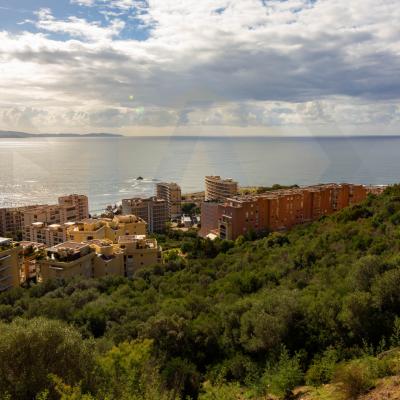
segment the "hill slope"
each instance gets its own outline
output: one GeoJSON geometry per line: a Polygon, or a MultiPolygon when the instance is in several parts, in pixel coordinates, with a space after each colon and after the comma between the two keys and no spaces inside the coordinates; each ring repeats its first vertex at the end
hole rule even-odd
{"type": "Polygon", "coordinates": [[[35,138],[58,137],[122,137],[123,135],[107,133],[93,133],[85,134],[63,133],[55,133],[37,134],[33,134],[24,132],[12,131],[0,131],[0,138],[35,138]]]}
{"type": "MultiPolygon", "coordinates": [[[[288,388],[303,382],[305,371],[329,355],[334,363],[363,355],[367,349],[381,351],[395,343],[396,319],[400,312],[400,186],[390,187],[381,197],[370,197],[363,203],[309,225],[298,227],[287,233],[275,233],[257,241],[243,241],[242,237],[235,244],[225,241],[210,242],[187,236],[177,241],[188,254],[188,260],[178,257],[162,267],[158,266],[140,271],[132,282],[122,278],[58,283],[52,282],[25,290],[18,290],[0,295],[0,317],[8,323],[20,315],[25,318],[42,317],[62,320],[77,327],[84,337],[92,337],[118,344],[124,341],[151,339],[154,346],[152,353],[160,367],[163,382],[178,393],[196,397],[203,382],[233,382],[260,392],[268,390],[285,396],[285,390],[279,380],[284,371],[290,371],[288,388]]],[[[319,378],[321,382],[331,378],[327,375],[319,378]]]]}

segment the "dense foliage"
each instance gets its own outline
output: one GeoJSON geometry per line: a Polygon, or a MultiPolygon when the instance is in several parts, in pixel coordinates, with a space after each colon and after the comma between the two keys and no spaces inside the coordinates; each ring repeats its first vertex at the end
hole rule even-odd
{"type": "MultiPolygon", "coordinates": [[[[0,295],[0,318],[5,322],[0,327],[0,393],[15,395],[13,385],[24,393],[25,374],[14,373],[12,380],[6,374],[13,360],[2,356],[8,352],[23,366],[27,362],[43,375],[43,380],[32,375],[29,396],[48,390],[48,398],[60,398],[64,385],[71,385],[69,398],[84,398],[82,393],[99,398],[185,398],[227,398],[240,387],[250,388],[255,393],[271,392],[284,398],[295,385],[305,381],[317,385],[334,379],[334,366],[340,361],[375,353],[400,344],[400,267],[400,186],[393,186],[380,197],[371,196],[363,203],[311,224],[298,227],[287,233],[275,233],[255,241],[240,237],[235,243],[227,241],[205,241],[191,235],[162,239],[179,247],[186,256],[171,257],[166,265],[141,270],[133,280],[118,278],[63,282],[50,282],[27,289],[14,290],[0,295]],[[66,352],[65,347],[78,340],[77,349],[81,348],[79,362],[62,372],[51,362],[46,361],[46,352],[66,352]],[[51,336],[35,332],[40,327],[65,336],[63,350],[59,350],[51,336]],[[40,349],[39,353],[31,346],[38,335],[43,339],[35,345],[40,349]],[[134,361],[124,361],[132,351],[134,361]],[[20,333],[23,326],[28,326],[24,336],[20,333]],[[213,395],[221,390],[225,397],[213,395]],[[82,363],[88,363],[83,375],[82,363]],[[18,350],[25,340],[25,348],[18,350]],[[37,354],[37,362],[30,352],[37,354]]],[[[66,366],[73,361],[67,358],[62,361],[66,366]]]]}

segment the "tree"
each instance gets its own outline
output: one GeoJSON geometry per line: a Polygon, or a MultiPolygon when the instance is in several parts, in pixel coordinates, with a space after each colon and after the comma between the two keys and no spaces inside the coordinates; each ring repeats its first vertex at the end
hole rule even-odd
{"type": "MultiPolygon", "coordinates": [[[[92,374],[94,363],[94,353],[90,341],[84,341],[79,333],[72,327],[58,321],[53,321],[42,318],[37,318],[30,320],[17,319],[10,324],[0,324],[0,397],[4,398],[8,393],[13,399],[33,399],[36,395],[52,386],[49,374],[53,374],[60,377],[68,384],[76,384],[80,381],[85,389],[89,387],[92,381],[92,374]]],[[[53,398],[54,394],[50,393],[48,398],[53,398]]]]}
{"type": "Polygon", "coordinates": [[[112,399],[147,400],[166,400],[171,398],[170,393],[161,387],[161,380],[159,375],[158,366],[152,356],[153,341],[146,339],[142,341],[124,342],[112,348],[104,355],[99,357],[98,362],[103,379],[99,393],[102,398],[112,399]]]}

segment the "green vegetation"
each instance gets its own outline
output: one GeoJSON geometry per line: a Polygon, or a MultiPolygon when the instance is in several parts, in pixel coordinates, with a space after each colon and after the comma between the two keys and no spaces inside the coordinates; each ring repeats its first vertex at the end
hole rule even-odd
{"type": "Polygon", "coordinates": [[[306,226],[300,226],[287,233],[273,233],[262,239],[240,238],[235,242],[218,240],[213,242],[197,238],[193,233],[168,233],[158,238],[165,248],[179,248],[181,252],[170,252],[166,266],[156,266],[139,271],[134,279],[114,278],[49,283],[7,292],[0,295],[0,369],[0,397],[20,398],[77,399],[252,399],[269,394],[288,399],[293,388],[303,382],[315,386],[334,381],[343,398],[352,398],[374,386],[376,378],[399,373],[398,353],[394,358],[376,356],[400,345],[400,186],[393,186],[380,197],[370,196],[365,202],[306,226]]]}
{"type": "Polygon", "coordinates": [[[299,186],[295,184],[293,185],[286,185],[274,184],[271,186],[264,186],[246,187],[240,188],[239,191],[242,194],[249,195],[266,193],[267,192],[274,191],[282,189],[288,189],[299,188],[299,186]]]}
{"type": "Polygon", "coordinates": [[[200,213],[200,209],[196,204],[196,203],[191,202],[187,202],[182,204],[182,213],[184,214],[193,215],[198,214],[200,213]]]}

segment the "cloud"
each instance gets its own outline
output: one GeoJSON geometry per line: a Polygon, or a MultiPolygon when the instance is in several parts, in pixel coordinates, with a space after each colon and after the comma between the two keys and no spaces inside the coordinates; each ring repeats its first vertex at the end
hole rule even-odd
{"type": "Polygon", "coordinates": [[[84,6],[90,6],[94,5],[95,1],[96,0],[70,0],[71,4],[76,4],[84,6]]]}
{"type": "Polygon", "coordinates": [[[109,40],[118,35],[124,27],[125,23],[118,19],[113,19],[108,26],[102,27],[99,22],[89,22],[82,18],[71,16],[64,20],[58,20],[51,14],[51,10],[46,8],[42,8],[36,14],[38,18],[34,25],[39,29],[49,32],[67,34],[74,37],[95,41],[104,40],[109,40]]]}
{"type": "MultiPolygon", "coordinates": [[[[43,110],[44,114],[28,115],[32,126],[52,130],[57,122],[64,130],[94,127],[129,131],[131,126],[168,127],[238,127],[244,131],[253,126],[269,132],[279,127],[312,129],[323,126],[330,130],[335,126],[365,129],[369,126],[391,131],[399,128],[400,66],[400,35],[395,25],[400,18],[400,11],[397,0],[353,0],[350,8],[347,0],[295,0],[262,2],[257,0],[181,0],[111,0],[76,0],[80,5],[97,7],[98,11],[107,14],[107,21],[97,21],[81,15],[56,18],[49,9],[39,9],[34,25],[40,32],[0,33],[0,107],[4,110],[2,125],[8,125],[10,110],[43,110]],[[146,31],[146,39],[137,37],[137,29],[146,31]]],[[[27,120],[15,118],[22,126],[27,120]]]]}
{"type": "MultiPolygon", "coordinates": [[[[97,6],[102,6],[108,8],[117,8],[125,10],[129,10],[135,6],[136,0],[70,0],[71,4],[77,4],[81,6],[91,7],[96,5],[97,6]]],[[[141,3],[139,0],[139,4],[141,3]]]]}

